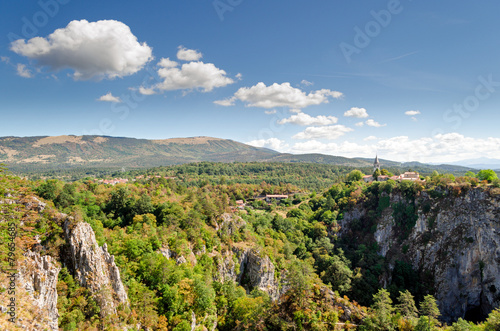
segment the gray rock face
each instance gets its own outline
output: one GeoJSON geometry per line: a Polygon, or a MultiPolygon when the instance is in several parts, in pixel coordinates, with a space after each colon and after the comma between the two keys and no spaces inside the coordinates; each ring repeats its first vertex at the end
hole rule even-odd
{"type": "Polygon", "coordinates": [[[256,288],[268,294],[271,298],[274,301],[278,300],[285,290],[285,288],[280,289],[279,283],[275,280],[275,266],[269,258],[268,256],[261,257],[258,251],[251,249],[246,249],[241,252],[239,257],[240,269],[240,273],[238,276],[238,282],[243,285],[247,285],[251,288],[256,288]]]}
{"type": "Polygon", "coordinates": [[[217,257],[216,261],[217,271],[215,280],[223,283],[230,280],[236,282],[238,278],[235,261],[233,259],[233,255],[230,251],[225,254],[217,257]]]}
{"type": "Polygon", "coordinates": [[[222,214],[218,223],[216,221],[216,230],[219,231],[225,232],[227,235],[231,235],[239,230],[246,225],[246,223],[241,217],[231,214],[227,213],[223,213],[225,214],[222,214]]]}
{"type": "MultiPolygon", "coordinates": [[[[414,269],[434,275],[435,293],[444,322],[454,321],[460,317],[483,318],[493,309],[500,306],[500,197],[483,188],[474,188],[458,196],[449,195],[439,199],[432,199],[425,192],[415,201],[418,208],[418,219],[408,238],[399,244],[395,230],[391,207],[387,208],[377,222],[377,230],[374,236],[380,247],[380,254],[388,259],[391,266],[395,260],[401,258],[401,248],[407,244],[408,250],[405,255],[412,264],[414,269]],[[427,214],[423,210],[423,205],[427,205],[427,214]]],[[[393,194],[390,202],[402,201],[402,197],[398,194],[393,194]]],[[[353,218],[347,212],[345,218],[353,218]]]]}
{"type": "Polygon", "coordinates": [[[120,277],[120,273],[114,261],[114,256],[109,254],[106,243],[100,248],[96,241],[94,232],[89,224],[81,222],[73,225],[68,219],[64,224],[64,229],[67,241],[69,245],[70,258],[76,280],[83,286],[87,288],[94,294],[96,294],[97,301],[101,309],[101,315],[105,316],[116,313],[116,309],[119,304],[128,305],[128,297],[120,277]]]}
{"type": "Polygon", "coordinates": [[[54,265],[50,256],[45,256],[41,257],[39,253],[29,251],[23,255],[27,258],[21,262],[19,267],[18,282],[21,288],[24,288],[31,296],[35,305],[41,309],[40,315],[43,319],[40,323],[42,329],[49,328],[53,330],[58,330],[58,319],[59,315],[57,307],[57,302],[58,296],[56,287],[60,268],[54,265]]]}

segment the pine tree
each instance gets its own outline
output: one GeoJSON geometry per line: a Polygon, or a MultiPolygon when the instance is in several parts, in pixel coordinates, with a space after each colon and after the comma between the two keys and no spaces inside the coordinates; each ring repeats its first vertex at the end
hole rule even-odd
{"type": "Polygon", "coordinates": [[[404,292],[399,292],[400,296],[398,298],[399,303],[396,307],[397,310],[403,317],[408,318],[417,318],[418,316],[418,311],[416,307],[413,295],[407,290],[404,292]]]}

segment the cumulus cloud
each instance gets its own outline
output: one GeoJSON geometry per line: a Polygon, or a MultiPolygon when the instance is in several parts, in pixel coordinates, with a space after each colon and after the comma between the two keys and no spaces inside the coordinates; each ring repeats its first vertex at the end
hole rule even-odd
{"type": "Polygon", "coordinates": [[[365,141],[371,141],[379,139],[375,136],[369,136],[363,139],[365,141]]]}
{"type": "Polygon", "coordinates": [[[178,48],[177,57],[179,60],[188,61],[197,61],[203,57],[202,53],[195,51],[197,50],[187,49],[183,46],[179,46],[178,48]]]}
{"type": "MultiPolygon", "coordinates": [[[[311,92],[307,94],[300,89],[292,87],[288,82],[280,84],[275,83],[267,87],[264,83],[260,82],[252,87],[244,87],[239,89],[231,99],[225,99],[233,102],[224,102],[228,105],[233,105],[235,100],[240,100],[250,107],[257,107],[269,109],[280,107],[287,107],[293,109],[301,109],[313,105],[317,105],[329,102],[329,98],[340,98],[343,94],[340,92],[323,89],[311,92]]],[[[219,101],[215,103],[221,104],[219,101]]]]}
{"type": "Polygon", "coordinates": [[[298,113],[297,115],[293,115],[289,118],[282,119],[277,123],[282,124],[289,123],[304,126],[322,126],[329,125],[337,123],[338,119],[333,116],[325,116],[321,115],[316,117],[313,117],[307,114],[303,113],[298,113]]]}
{"type": "Polygon", "coordinates": [[[432,137],[423,137],[416,139],[411,139],[407,136],[399,136],[386,139],[380,139],[376,143],[364,144],[359,144],[347,141],[340,143],[323,143],[316,140],[311,140],[294,144],[290,149],[290,152],[297,153],[320,153],[350,157],[373,157],[378,151],[378,155],[390,160],[405,162],[415,161],[426,162],[438,162],[442,163],[451,162],[467,159],[483,157],[496,158],[500,152],[500,138],[489,137],[489,138],[479,138],[467,137],[458,133],[449,133],[445,134],[439,134],[432,137]]]}
{"type": "Polygon", "coordinates": [[[361,118],[365,118],[369,116],[365,108],[352,107],[352,108],[344,113],[344,116],[349,117],[361,118]]]}
{"type": "Polygon", "coordinates": [[[123,101],[118,97],[114,96],[113,96],[111,92],[110,92],[106,94],[97,99],[99,101],[110,102],[119,103],[123,101]]]}
{"type": "Polygon", "coordinates": [[[217,68],[213,63],[204,63],[200,61],[196,62],[191,62],[183,64],[181,67],[163,67],[158,70],[158,76],[164,80],[155,87],[162,90],[183,90],[200,89],[204,92],[209,92],[218,87],[222,87],[234,83],[234,80],[226,76],[226,72],[224,70],[217,68]]]}
{"type": "Polygon", "coordinates": [[[1,61],[8,64],[10,63],[10,58],[5,56],[0,56],[0,61],[1,61]]]}
{"type": "Polygon", "coordinates": [[[304,79],[304,80],[301,81],[301,85],[306,86],[311,86],[315,84],[312,82],[310,82],[304,79]]]}
{"type": "Polygon", "coordinates": [[[233,106],[235,103],[235,98],[231,98],[227,99],[219,100],[214,101],[215,104],[223,106],[233,106]]]}
{"type": "Polygon", "coordinates": [[[346,142],[338,143],[333,142],[327,143],[323,143],[319,141],[315,140],[308,140],[310,141],[300,142],[296,143],[291,147],[290,152],[295,153],[317,153],[350,157],[361,157],[359,156],[372,157],[377,152],[376,147],[367,145],[359,145],[355,143],[346,142]]]}
{"type": "Polygon", "coordinates": [[[150,88],[146,88],[141,86],[140,88],[139,86],[139,93],[143,95],[152,95],[156,94],[156,91],[155,90],[150,88]]]}
{"type": "Polygon", "coordinates": [[[234,77],[238,80],[242,80],[243,76],[241,73],[239,73],[234,77]]]}
{"type": "Polygon", "coordinates": [[[364,126],[364,122],[359,122],[355,123],[355,126],[361,127],[364,126]]]}
{"type": "Polygon", "coordinates": [[[270,115],[275,114],[278,112],[274,109],[272,110],[266,110],[265,113],[266,114],[270,115]]]}
{"type": "Polygon", "coordinates": [[[66,68],[74,69],[74,78],[84,80],[92,78],[111,78],[122,77],[133,74],[142,69],[145,64],[152,59],[152,49],[145,43],[139,43],[128,26],[121,22],[113,20],[103,20],[95,22],[89,22],[85,20],[73,20],[65,28],[57,29],[46,38],[36,37],[28,40],[20,39],[11,43],[11,50],[18,54],[37,61],[40,66],[47,66],[52,70],[58,70],[66,68]]]}
{"type": "Polygon", "coordinates": [[[157,65],[161,67],[168,68],[176,67],[178,66],[178,62],[170,60],[170,58],[162,58],[158,63],[157,65]]]}
{"type": "Polygon", "coordinates": [[[27,78],[32,78],[33,76],[32,72],[28,69],[26,67],[24,64],[17,64],[17,74],[22,77],[27,78]]]}
{"type": "Polygon", "coordinates": [[[300,109],[292,108],[288,110],[289,112],[294,113],[300,113],[303,111],[300,109]]]}
{"type": "Polygon", "coordinates": [[[381,124],[372,119],[370,119],[366,121],[366,125],[373,127],[382,127],[387,125],[385,124],[381,124]]]}
{"type": "Polygon", "coordinates": [[[289,147],[289,145],[284,142],[284,141],[277,138],[271,138],[267,139],[253,140],[252,141],[245,143],[252,146],[259,147],[267,148],[279,151],[283,151],[289,147]]]}
{"type": "Polygon", "coordinates": [[[306,128],[304,131],[298,133],[291,138],[295,139],[326,139],[333,140],[338,138],[344,135],[349,132],[354,130],[343,125],[332,125],[330,126],[323,126],[319,127],[315,126],[306,128]]]}
{"type": "Polygon", "coordinates": [[[410,116],[415,116],[421,114],[421,112],[417,110],[409,110],[411,111],[407,111],[406,110],[405,115],[410,116]]]}

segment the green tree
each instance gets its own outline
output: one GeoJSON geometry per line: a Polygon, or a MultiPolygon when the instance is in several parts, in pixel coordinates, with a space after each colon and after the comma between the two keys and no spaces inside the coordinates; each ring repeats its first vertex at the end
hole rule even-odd
{"type": "Polygon", "coordinates": [[[488,169],[485,170],[480,170],[477,175],[477,178],[482,181],[485,180],[491,183],[493,180],[498,179],[498,177],[494,170],[488,169]]]}
{"type": "Polygon", "coordinates": [[[423,300],[420,304],[420,312],[422,316],[428,317],[429,330],[430,329],[434,326],[434,325],[438,323],[438,317],[441,315],[435,298],[431,295],[426,295],[423,300]]]}
{"type": "Polygon", "coordinates": [[[477,176],[476,175],[475,173],[471,171],[467,171],[464,176],[467,177],[473,178],[477,176]]]}
{"type": "Polygon", "coordinates": [[[381,175],[389,176],[390,177],[394,176],[393,173],[392,173],[385,169],[382,169],[380,172],[381,175]]]}
{"type": "Polygon", "coordinates": [[[417,318],[418,316],[418,311],[416,307],[413,295],[407,290],[403,292],[399,291],[399,295],[398,299],[399,303],[396,307],[396,309],[403,317],[408,318],[417,318]]]}
{"type": "Polygon", "coordinates": [[[484,329],[480,326],[478,326],[471,322],[466,321],[461,318],[459,318],[457,322],[453,323],[451,329],[453,331],[479,331],[484,329]]]}
{"type": "Polygon", "coordinates": [[[351,182],[360,181],[363,177],[363,173],[359,170],[354,170],[350,172],[348,176],[348,181],[351,182]]]}
{"type": "Polygon", "coordinates": [[[500,330],[500,308],[497,308],[490,313],[484,325],[484,330],[487,331],[496,331],[500,330]]]}
{"type": "Polygon", "coordinates": [[[313,270],[311,266],[306,262],[298,260],[294,260],[288,267],[288,277],[290,288],[287,293],[296,300],[299,307],[303,306],[310,290],[311,284],[311,275],[313,274],[313,270]]]}
{"type": "Polygon", "coordinates": [[[351,286],[351,282],[353,277],[353,271],[349,268],[350,261],[345,258],[343,251],[339,250],[339,255],[333,255],[329,260],[327,269],[322,273],[322,278],[325,283],[329,283],[332,285],[332,289],[338,291],[342,294],[350,290],[351,286]]]}
{"type": "Polygon", "coordinates": [[[392,314],[394,310],[390,296],[390,293],[385,289],[380,289],[377,293],[373,295],[373,300],[374,302],[371,307],[373,314],[372,316],[365,319],[361,328],[360,326],[360,330],[380,330],[389,331],[396,330],[396,326],[392,318],[392,314]]]}
{"type": "Polygon", "coordinates": [[[380,177],[381,173],[379,169],[376,169],[373,174],[374,179],[377,179],[378,177],[379,175],[380,177]]]}
{"type": "Polygon", "coordinates": [[[75,204],[76,199],[76,195],[77,195],[75,187],[71,184],[65,184],[61,192],[57,197],[55,200],[55,204],[60,208],[66,208],[75,204]]]}
{"type": "Polygon", "coordinates": [[[58,194],[58,189],[57,180],[48,180],[44,182],[36,189],[37,194],[41,197],[45,199],[54,201],[56,198],[58,194]]]}
{"type": "Polygon", "coordinates": [[[414,331],[431,331],[431,320],[429,317],[425,316],[421,316],[419,319],[414,331]]]}

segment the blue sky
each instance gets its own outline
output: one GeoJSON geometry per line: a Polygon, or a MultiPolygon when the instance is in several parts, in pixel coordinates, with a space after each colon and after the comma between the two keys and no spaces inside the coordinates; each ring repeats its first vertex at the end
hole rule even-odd
{"type": "Polygon", "coordinates": [[[482,157],[497,158],[500,150],[500,138],[498,133],[500,94],[500,44],[497,40],[499,3],[494,1],[471,2],[441,1],[434,3],[419,1],[321,1],[201,0],[130,2],[120,1],[42,0],[29,2],[4,1],[0,3],[0,136],[72,135],[93,134],[158,139],[195,136],[214,136],[293,153],[317,152],[334,155],[371,157],[376,153],[385,158],[402,161],[445,162],[482,157]]]}

